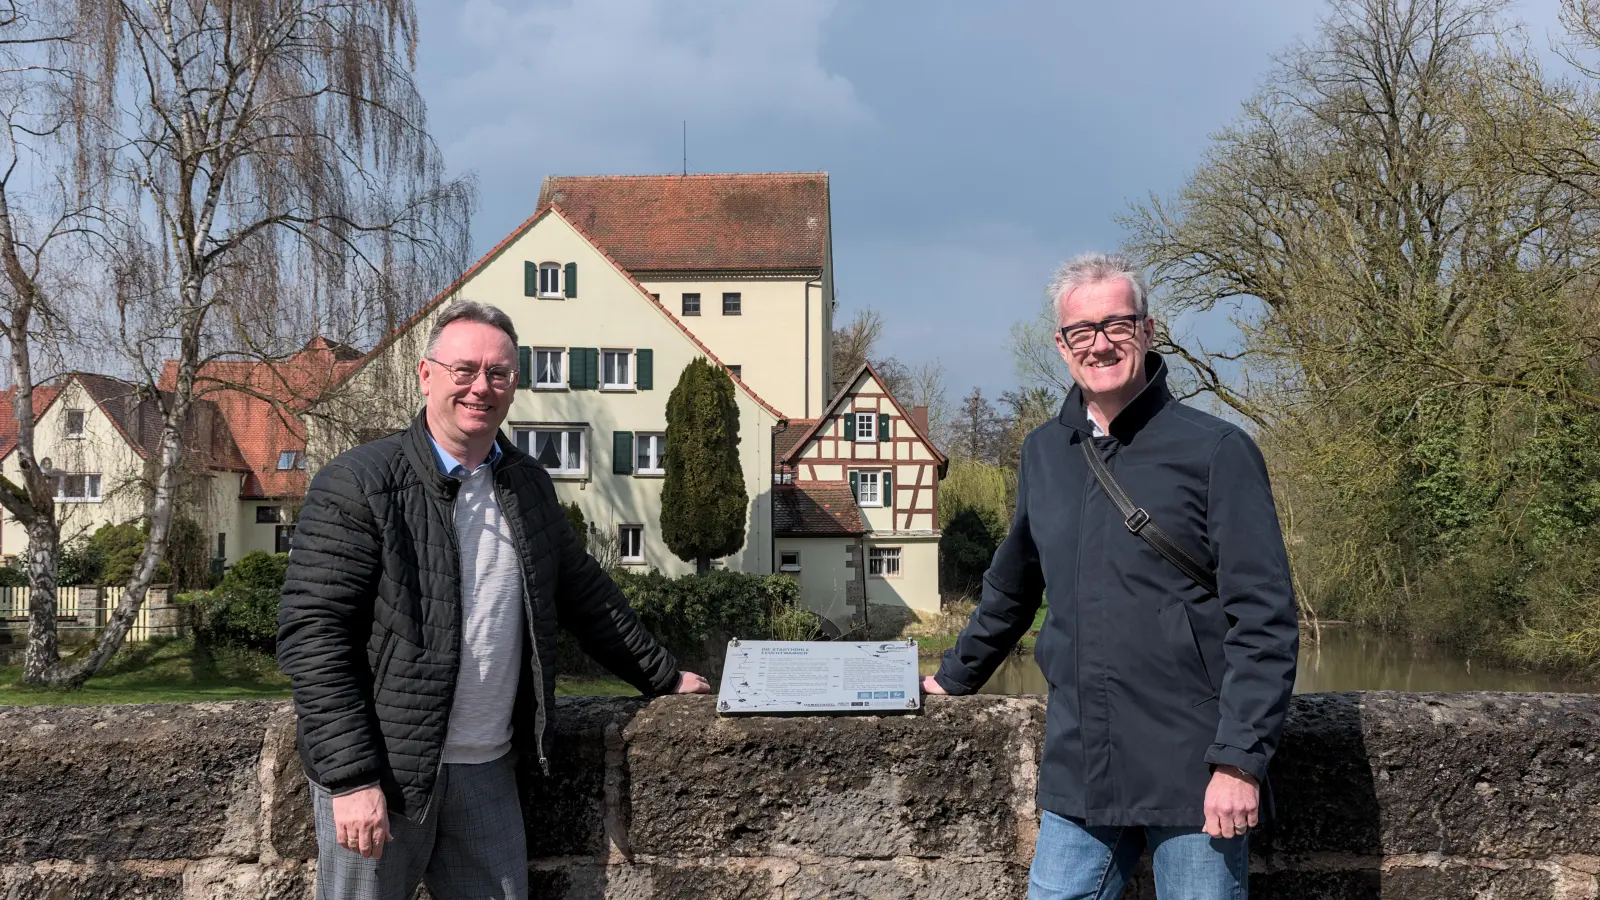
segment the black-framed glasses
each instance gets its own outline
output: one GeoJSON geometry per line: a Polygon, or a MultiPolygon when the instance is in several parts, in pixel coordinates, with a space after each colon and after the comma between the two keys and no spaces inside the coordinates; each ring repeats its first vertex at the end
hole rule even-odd
{"type": "Polygon", "coordinates": [[[1070,349],[1083,349],[1092,345],[1097,334],[1104,334],[1109,342],[1114,344],[1128,341],[1136,335],[1139,323],[1147,316],[1135,314],[1110,317],[1097,322],[1079,323],[1061,328],[1060,332],[1064,342],[1070,349]]]}
{"type": "Polygon", "coordinates": [[[486,369],[469,366],[458,366],[447,364],[432,357],[424,358],[447,371],[451,380],[458,386],[465,386],[473,384],[481,373],[485,374],[489,387],[499,390],[508,387],[515,378],[516,372],[514,368],[503,366],[491,366],[486,369]]]}

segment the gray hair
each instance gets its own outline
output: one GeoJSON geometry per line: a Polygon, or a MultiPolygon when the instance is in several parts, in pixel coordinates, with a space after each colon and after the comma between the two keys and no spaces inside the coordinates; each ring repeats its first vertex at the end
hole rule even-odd
{"type": "Polygon", "coordinates": [[[446,326],[458,321],[476,322],[498,328],[509,337],[514,348],[518,343],[518,338],[510,317],[501,309],[492,305],[470,300],[461,300],[451,305],[436,319],[428,334],[425,350],[425,356],[434,356],[441,333],[446,326]]]}
{"type": "Polygon", "coordinates": [[[1082,286],[1120,278],[1128,282],[1133,291],[1136,314],[1147,315],[1149,288],[1139,267],[1128,257],[1122,254],[1097,252],[1083,254],[1065,263],[1056,271],[1049,284],[1049,297],[1058,309],[1063,296],[1082,286]]]}

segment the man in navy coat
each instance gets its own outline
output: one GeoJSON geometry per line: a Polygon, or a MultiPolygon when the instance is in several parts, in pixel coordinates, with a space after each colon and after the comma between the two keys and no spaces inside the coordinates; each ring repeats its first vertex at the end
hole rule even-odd
{"type": "Polygon", "coordinates": [[[1037,799],[1043,812],[1030,879],[1029,900],[1118,899],[1145,845],[1152,849],[1157,891],[1162,900],[1246,897],[1249,831],[1271,809],[1266,770],[1279,740],[1294,681],[1298,639],[1296,609],[1286,554],[1262,455],[1243,429],[1178,402],[1166,387],[1166,364],[1156,352],[1145,283],[1136,266],[1119,255],[1092,254],[1063,265],[1050,286],[1061,319],[1056,343],[1076,383],[1058,416],[1032,432],[1023,444],[1014,520],[985,575],[981,602],[936,674],[923,679],[927,693],[967,694],[979,690],[1029,627],[1046,591],[1050,606],[1034,654],[1051,688],[1037,799]],[[1213,593],[1142,539],[1098,483],[1079,445],[1087,441],[1134,504],[1215,578],[1213,593]]]}

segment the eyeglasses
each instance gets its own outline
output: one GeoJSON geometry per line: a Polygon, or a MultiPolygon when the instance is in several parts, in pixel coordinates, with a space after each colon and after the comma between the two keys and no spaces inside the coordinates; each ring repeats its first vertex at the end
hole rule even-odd
{"type": "Polygon", "coordinates": [[[455,366],[444,363],[432,357],[424,357],[429,361],[445,369],[454,383],[459,386],[466,386],[475,383],[480,373],[484,373],[490,387],[497,390],[509,387],[516,374],[515,368],[503,366],[491,366],[486,369],[468,366],[455,366]]]}
{"type": "Polygon", "coordinates": [[[1138,325],[1146,316],[1137,314],[1110,317],[1098,322],[1074,324],[1060,328],[1061,336],[1069,349],[1083,349],[1093,345],[1097,334],[1104,334],[1109,342],[1114,344],[1128,341],[1136,335],[1138,325]]]}

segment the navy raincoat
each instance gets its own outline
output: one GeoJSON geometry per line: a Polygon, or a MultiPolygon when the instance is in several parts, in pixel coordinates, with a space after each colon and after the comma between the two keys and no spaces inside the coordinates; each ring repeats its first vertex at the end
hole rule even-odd
{"type": "Polygon", "coordinates": [[[1038,793],[1040,808],[1094,825],[1203,826],[1204,793],[1215,765],[1234,765],[1262,781],[1263,816],[1272,809],[1265,776],[1283,725],[1294,681],[1297,646],[1297,618],[1286,554],[1262,455],[1241,428],[1177,402],[1167,389],[1165,363],[1154,353],[1147,355],[1148,386],[1111,424],[1109,436],[1094,438],[1082,395],[1075,387],[1058,417],[1032,432],[1023,443],[1015,518],[984,577],[982,600],[935,678],[951,694],[971,694],[982,686],[1029,627],[1046,590],[1050,604],[1034,653],[1050,688],[1038,793]],[[1216,573],[1218,596],[1196,584],[1128,528],[1114,504],[1098,486],[1077,445],[1090,440],[1119,483],[1167,534],[1216,573]]]}

